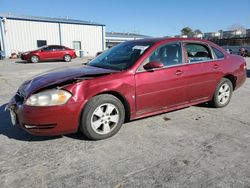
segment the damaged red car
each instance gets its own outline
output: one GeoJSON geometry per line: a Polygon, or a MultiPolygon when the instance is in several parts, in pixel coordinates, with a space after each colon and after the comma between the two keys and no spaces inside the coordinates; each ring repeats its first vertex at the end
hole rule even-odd
{"type": "Polygon", "coordinates": [[[11,114],[12,124],[20,126],[31,134],[38,135],[58,135],[77,132],[79,130],[87,137],[94,140],[105,139],[117,133],[125,121],[136,119],[174,110],[201,103],[208,102],[215,107],[223,107],[227,105],[231,98],[233,91],[240,87],[246,80],[246,62],[242,57],[229,54],[218,46],[211,42],[199,39],[167,38],[150,38],[146,39],[124,42],[104,52],[91,61],[88,65],[79,67],[69,67],[42,74],[24,82],[7,106],[11,114]]]}

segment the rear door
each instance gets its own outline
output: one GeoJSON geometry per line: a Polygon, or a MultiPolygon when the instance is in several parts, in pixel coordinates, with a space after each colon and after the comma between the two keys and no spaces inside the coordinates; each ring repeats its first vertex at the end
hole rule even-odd
{"type": "Polygon", "coordinates": [[[61,46],[54,46],[54,52],[53,50],[54,54],[53,54],[55,59],[63,59],[65,54],[66,54],[66,50],[65,47],[61,46]]]}
{"type": "Polygon", "coordinates": [[[181,44],[179,43],[172,43],[170,44],[166,44],[158,48],[146,59],[137,72],[135,76],[136,86],[136,103],[137,113],[139,116],[145,113],[148,113],[176,106],[181,105],[187,102],[186,89],[186,80],[185,78],[187,74],[185,62],[183,60],[181,44]],[[148,71],[143,68],[143,65],[154,61],[158,61],[166,65],[162,68],[148,71]]]}
{"type": "Polygon", "coordinates": [[[214,55],[211,50],[210,46],[204,43],[196,42],[187,42],[183,44],[186,51],[186,55],[188,63],[187,68],[188,69],[187,82],[188,86],[187,87],[187,95],[189,99],[190,102],[193,103],[200,101],[208,100],[212,96],[218,82],[218,80],[220,76],[220,63],[215,59],[214,55]]]}

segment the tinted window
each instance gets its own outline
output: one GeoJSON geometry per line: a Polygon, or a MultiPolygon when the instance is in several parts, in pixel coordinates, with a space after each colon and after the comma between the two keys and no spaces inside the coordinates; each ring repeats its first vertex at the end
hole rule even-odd
{"type": "Polygon", "coordinates": [[[212,59],[212,55],[209,49],[206,45],[193,43],[190,43],[185,45],[186,50],[189,60],[192,63],[193,62],[206,61],[212,59]]]}
{"type": "Polygon", "coordinates": [[[213,50],[215,55],[216,55],[217,59],[223,59],[224,58],[224,54],[219,50],[216,48],[212,47],[213,50]]]}
{"type": "Polygon", "coordinates": [[[158,48],[148,57],[144,63],[145,64],[149,62],[156,61],[158,61],[164,64],[164,66],[171,66],[175,65],[182,64],[182,56],[181,47],[180,43],[173,43],[169,44],[162,46],[158,48]]]}
{"type": "Polygon", "coordinates": [[[52,46],[48,46],[48,47],[43,48],[43,51],[53,51],[53,47],[52,46]]]}
{"type": "Polygon", "coordinates": [[[59,50],[57,51],[61,50],[65,50],[65,48],[61,46],[53,46],[54,51],[55,50],[59,50]]]}

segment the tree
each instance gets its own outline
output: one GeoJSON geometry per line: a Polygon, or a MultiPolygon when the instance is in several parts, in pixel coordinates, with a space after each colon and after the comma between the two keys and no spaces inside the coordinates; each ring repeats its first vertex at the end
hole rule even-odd
{"type": "Polygon", "coordinates": [[[237,37],[241,37],[245,35],[246,33],[246,28],[243,26],[239,24],[234,24],[228,28],[229,30],[234,31],[234,36],[237,37]]]}
{"type": "Polygon", "coordinates": [[[182,35],[191,36],[193,35],[193,30],[189,27],[184,27],[181,31],[181,33],[182,35]]]}
{"type": "Polygon", "coordinates": [[[200,29],[196,29],[195,31],[194,29],[194,33],[195,35],[202,34],[202,31],[200,29]]]}
{"type": "Polygon", "coordinates": [[[228,30],[237,31],[242,31],[242,32],[246,31],[246,28],[243,26],[239,24],[235,24],[231,25],[228,29],[228,30]]]}

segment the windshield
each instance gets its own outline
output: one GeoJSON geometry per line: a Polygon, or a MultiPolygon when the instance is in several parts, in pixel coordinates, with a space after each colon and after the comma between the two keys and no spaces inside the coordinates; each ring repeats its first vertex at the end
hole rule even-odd
{"type": "Polygon", "coordinates": [[[45,45],[43,46],[42,46],[36,49],[39,50],[43,49],[49,46],[45,45]]]}
{"type": "Polygon", "coordinates": [[[130,42],[125,42],[115,46],[112,48],[104,52],[91,61],[88,65],[107,69],[118,70],[125,70],[131,67],[146,51],[148,49],[153,45],[153,42],[132,41],[128,41],[130,42]]]}

